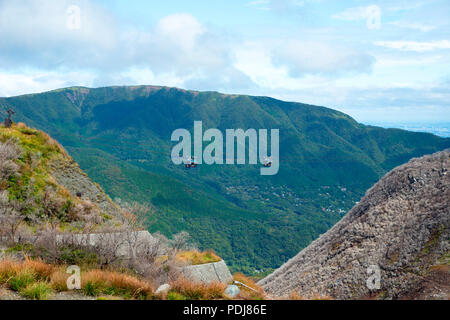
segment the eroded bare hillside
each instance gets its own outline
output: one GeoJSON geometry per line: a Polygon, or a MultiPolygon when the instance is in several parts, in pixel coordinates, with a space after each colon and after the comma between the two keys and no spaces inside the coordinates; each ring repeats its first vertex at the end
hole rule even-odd
{"type": "Polygon", "coordinates": [[[442,152],[412,160],[390,172],[368,191],[364,197],[339,223],[301,252],[259,283],[269,293],[278,296],[288,295],[294,292],[307,297],[315,293],[341,299],[382,298],[392,298],[449,299],[449,275],[450,175],[448,171],[450,164],[450,149],[442,152]],[[379,289],[368,289],[367,279],[372,275],[367,269],[371,266],[379,266],[381,280],[379,289]]]}

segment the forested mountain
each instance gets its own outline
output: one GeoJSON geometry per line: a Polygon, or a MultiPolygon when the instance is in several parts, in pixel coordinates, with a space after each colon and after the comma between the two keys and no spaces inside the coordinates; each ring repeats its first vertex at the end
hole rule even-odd
{"type": "Polygon", "coordinates": [[[186,229],[203,249],[213,249],[228,262],[232,270],[253,273],[278,267],[335,224],[384,173],[414,157],[432,153],[450,147],[450,140],[423,133],[416,133],[395,129],[384,129],[360,124],[347,115],[327,108],[276,100],[271,98],[189,91],[173,88],[149,86],[113,87],[93,89],[77,87],[36,94],[0,99],[0,104],[15,111],[15,120],[47,132],[60,142],[87,173],[112,197],[151,203],[158,211],[157,220],[149,222],[150,231],[158,230],[168,235],[186,229]],[[188,170],[171,162],[171,149],[176,144],[170,140],[174,129],[185,128],[192,132],[194,121],[203,121],[203,129],[218,128],[223,132],[227,129],[280,129],[280,172],[273,176],[260,176],[261,165],[204,165],[188,170]]]}

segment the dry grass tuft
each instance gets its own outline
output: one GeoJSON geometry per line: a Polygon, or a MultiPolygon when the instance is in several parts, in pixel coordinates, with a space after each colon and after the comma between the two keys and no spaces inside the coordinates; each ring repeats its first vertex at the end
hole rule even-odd
{"type": "Polygon", "coordinates": [[[45,263],[39,260],[32,260],[28,258],[27,257],[22,266],[22,267],[26,269],[31,270],[41,279],[45,280],[49,280],[51,276],[55,270],[55,267],[51,265],[45,263]]]}
{"type": "Polygon", "coordinates": [[[209,284],[197,283],[187,280],[184,278],[180,278],[176,281],[171,283],[171,289],[168,296],[176,296],[180,299],[191,300],[205,300],[224,299],[225,297],[224,292],[227,286],[224,284],[216,282],[209,284]]]}
{"type": "Polygon", "coordinates": [[[450,271],[450,266],[448,265],[435,265],[431,267],[430,268],[431,271],[440,272],[449,273],[450,271]]]}
{"type": "Polygon", "coordinates": [[[261,287],[256,284],[254,280],[248,277],[241,273],[236,273],[233,277],[235,281],[236,281],[240,282],[253,289],[257,291],[256,292],[245,287],[241,286],[240,287],[241,290],[239,295],[237,297],[238,299],[247,300],[264,300],[266,296],[264,291],[261,287]]]}
{"type": "Polygon", "coordinates": [[[70,276],[70,274],[66,273],[66,269],[65,267],[61,267],[61,268],[53,272],[51,276],[50,277],[50,284],[52,288],[59,292],[61,292],[68,291],[67,282],[67,281],[70,276]]]}
{"type": "Polygon", "coordinates": [[[9,278],[20,275],[24,273],[30,273],[34,274],[38,278],[44,280],[49,279],[54,270],[53,266],[46,264],[41,261],[37,260],[33,260],[26,258],[25,262],[20,262],[14,261],[7,259],[0,261],[0,283],[3,282],[8,281],[9,278]]]}
{"type": "Polygon", "coordinates": [[[5,283],[7,280],[13,276],[17,275],[22,269],[22,265],[14,261],[7,259],[4,260],[0,261],[0,284],[5,283]]]}
{"type": "Polygon", "coordinates": [[[105,294],[109,295],[122,296],[126,298],[145,299],[150,299],[154,297],[154,289],[149,283],[132,276],[116,272],[97,270],[92,270],[82,276],[82,288],[87,295],[96,296],[100,294],[105,294]]]}
{"type": "Polygon", "coordinates": [[[197,250],[194,250],[190,251],[183,251],[177,254],[176,259],[181,262],[189,264],[196,265],[218,262],[222,260],[213,250],[209,250],[202,252],[201,252],[197,250]]]}

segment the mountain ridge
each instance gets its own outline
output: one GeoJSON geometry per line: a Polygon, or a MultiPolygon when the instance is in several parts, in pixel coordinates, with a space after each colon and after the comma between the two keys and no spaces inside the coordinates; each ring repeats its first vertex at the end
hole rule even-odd
{"type": "Polygon", "coordinates": [[[450,139],[444,139],[431,135],[363,125],[341,112],[322,107],[286,102],[271,98],[192,91],[156,86],[118,86],[97,88],[72,87],[44,93],[0,99],[0,103],[16,110],[16,119],[47,132],[59,140],[85,171],[106,190],[110,196],[151,203],[159,209],[158,220],[154,227],[168,235],[187,229],[203,249],[213,248],[230,263],[233,270],[252,273],[277,267],[337,222],[385,172],[413,157],[420,156],[450,147],[450,139]],[[179,128],[192,129],[194,120],[202,120],[205,129],[251,128],[280,129],[280,174],[269,178],[259,178],[259,166],[204,166],[188,171],[170,162],[171,132],[179,128]]]}

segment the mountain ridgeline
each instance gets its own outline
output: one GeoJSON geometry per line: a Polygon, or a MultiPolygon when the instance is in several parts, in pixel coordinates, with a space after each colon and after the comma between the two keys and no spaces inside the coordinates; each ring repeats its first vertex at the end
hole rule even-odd
{"type": "Polygon", "coordinates": [[[59,141],[94,181],[98,182],[111,197],[150,203],[158,209],[157,219],[149,222],[150,231],[160,231],[168,235],[184,230],[189,232],[202,249],[213,249],[228,262],[232,270],[254,274],[278,267],[335,224],[383,174],[411,158],[429,154],[450,147],[450,140],[423,133],[416,133],[395,129],[384,129],[360,124],[345,114],[327,108],[281,101],[272,98],[190,91],[172,88],[149,86],[113,87],[93,89],[77,87],[36,94],[0,99],[0,104],[16,111],[15,120],[47,132],[59,141]],[[170,157],[172,148],[171,135],[174,130],[183,128],[193,132],[194,121],[202,121],[204,130],[215,127],[223,132],[227,129],[280,129],[280,172],[274,176],[260,176],[261,165],[202,165],[190,170],[173,164],[170,157]]]}

